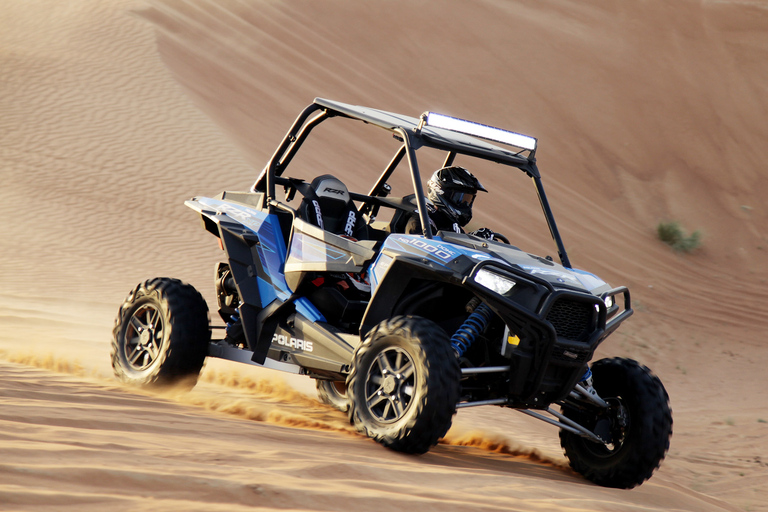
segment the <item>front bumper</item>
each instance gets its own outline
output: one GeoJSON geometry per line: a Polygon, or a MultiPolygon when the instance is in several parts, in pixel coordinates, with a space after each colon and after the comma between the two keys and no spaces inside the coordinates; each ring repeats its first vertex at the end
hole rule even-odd
{"type": "Polygon", "coordinates": [[[505,323],[510,334],[519,338],[519,342],[503,351],[503,356],[509,359],[510,367],[508,376],[507,401],[512,407],[541,408],[565,397],[580,379],[599,344],[632,314],[629,290],[625,287],[616,288],[597,295],[569,288],[557,288],[548,281],[497,261],[487,260],[476,264],[468,275],[462,279],[462,284],[483,300],[505,323]],[[515,282],[515,286],[502,296],[479,283],[475,278],[481,269],[491,270],[515,282]],[[616,304],[607,309],[605,302],[606,297],[624,297],[623,309],[616,304]]]}

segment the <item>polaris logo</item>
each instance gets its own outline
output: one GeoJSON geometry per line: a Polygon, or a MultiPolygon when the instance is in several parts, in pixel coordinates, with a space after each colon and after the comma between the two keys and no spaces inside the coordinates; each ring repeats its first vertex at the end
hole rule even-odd
{"type": "Polygon", "coordinates": [[[279,345],[307,352],[313,352],[313,342],[283,335],[274,334],[272,341],[272,343],[276,343],[279,345]]]}
{"type": "Polygon", "coordinates": [[[346,191],[338,189],[334,189],[330,187],[325,187],[323,190],[323,192],[329,192],[335,194],[344,196],[345,192],[346,191]]]}

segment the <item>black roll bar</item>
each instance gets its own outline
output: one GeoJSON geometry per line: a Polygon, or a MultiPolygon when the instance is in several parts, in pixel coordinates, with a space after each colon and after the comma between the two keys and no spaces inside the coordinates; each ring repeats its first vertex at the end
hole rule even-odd
{"type": "Polygon", "coordinates": [[[567,268],[572,268],[571,264],[558,229],[542,183],[542,181],[534,162],[533,167],[536,172],[532,175],[532,179],[535,185],[540,202],[542,208],[552,237],[556,244],[560,261],[563,266],[567,268]]]}
{"type": "Polygon", "coordinates": [[[397,151],[384,171],[368,194],[370,196],[379,196],[382,194],[384,185],[389,179],[405,155],[407,146],[403,145],[397,151]]]}
{"type": "Polygon", "coordinates": [[[264,191],[266,188],[266,204],[271,204],[275,197],[275,184],[273,179],[281,165],[285,166],[297,149],[305,139],[311,129],[327,117],[327,113],[321,114],[305,127],[304,124],[311,115],[323,107],[314,103],[304,109],[296,119],[253,186],[251,190],[258,191],[264,191]],[[290,156],[287,161],[283,162],[285,152],[290,150],[290,156]]]}
{"type": "MultiPolygon", "coordinates": [[[[432,232],[422,185],[417,160],[415,155],[414,142],[411,138],[411,134],[401,127],[397,127],[394,131],[402,137],[410,169],[419,212],[419,218],[422,225],[422,232],[427,239],[433,238],[432,232]]],[[[421,144],[416,140],[416,145],[421,144]]]]}
{"type": "MultiPolygon", "coordinates": [[[[266,192],[266,203],[271,208],[275,203],[275,177],[279,177],[292,159],[313,128],[328,118],[338,116],[362,120],[368,122],[364,115],[359,117],[349,112],[328,107],[318,104],[316,100],[302,111],[293,124],[253,186],[251,190],[266,192]],[[311,119],[309,118],[319,110],[323,111],[311,119]]],[[[433,235],[429,219],[415,151],[424,144],[419,130],[415,133],[400,126],[391,127],[385,126],[402,139],[403,143],[371,191],[369,196],[379,196],[383,194],[384,185],[404,156],[407,156],[424,236],[431,239],[433,235]]],[[[501,162],[517,167],[532,178],[552,237],[556,244],[560,261],[564,267],[572,268],[545,192],[535,160],[532,153],[520,166],[505,162],[501,162]]],[[[449,151],[443,166],[450,166],[457,154],[456,148],[444,147],[449,151]]],[[[468,151],[470,155],[494,161],[500,160],[468,151]]],[[[427,145],[439,149],[442,144],[432,139],[427,145]]]]}

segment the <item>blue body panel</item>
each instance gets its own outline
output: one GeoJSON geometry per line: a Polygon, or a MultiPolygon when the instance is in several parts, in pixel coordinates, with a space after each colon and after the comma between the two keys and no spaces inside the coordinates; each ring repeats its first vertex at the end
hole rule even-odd
{"type": "MultiPolygon", "coordinates": [[[[261,301],[260,307],[265,307],[275,300],[284,301],[288,299],[292,292],[285,279],[284,268],[287,252],[277,216],[258,209],[226,201],[202,197],[196,200],[199,204],[212,209],[219,215],[223,215],[237,222],[258,236],[259,244],[255,246],[261,263],[266,275],[258,277],[258,284],[261,301]]],[[[295,301],[297,311],[312,322],[325,321],[325,317],[306,298],[300,298],[295,301]]]]}

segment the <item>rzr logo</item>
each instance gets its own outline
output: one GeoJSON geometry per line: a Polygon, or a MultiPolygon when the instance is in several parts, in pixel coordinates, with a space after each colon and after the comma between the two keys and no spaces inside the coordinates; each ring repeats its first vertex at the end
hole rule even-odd
{"type": "Polygon", "coordinates": [[[329,188],[331,187],[327,187],[323,189],[323,192],[328,192],[339,195],[344,195],[345,193],[345,191],[344,190],[329,188]]]}

